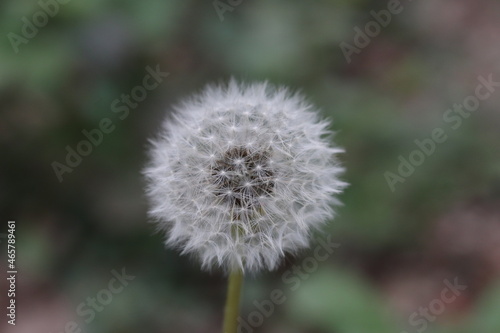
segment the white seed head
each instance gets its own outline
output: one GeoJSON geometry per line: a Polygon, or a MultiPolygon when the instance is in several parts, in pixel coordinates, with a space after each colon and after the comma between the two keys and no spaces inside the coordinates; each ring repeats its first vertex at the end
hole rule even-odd
{"type": "Polygon", "coordinates": [[[161,135],[151,143],[150,161],[144,172],[148,183],[147,194],[151,202],[150,213],[160,229],[166,232],[166,245],[179,247],[184,254],[192,254],[198,258],[204,268],[221,267],[228,271],[235,268],[255,272],[265,268],[274,270],[285,253],[294,253],[308,246],[310,233],[334,215],[332,205],[339,203],[334,197],[347,185],[337,178],[342,170],[334,156],[343,150],[330,146],[328,122],[320,119],[318,113],[299,95],[289,93],[285,88],[274,88],[264,83],[245,86],[232,80],[227,86],[209,86],[200,94],[178,106],[173,119],[165,121],[161,135]]]}

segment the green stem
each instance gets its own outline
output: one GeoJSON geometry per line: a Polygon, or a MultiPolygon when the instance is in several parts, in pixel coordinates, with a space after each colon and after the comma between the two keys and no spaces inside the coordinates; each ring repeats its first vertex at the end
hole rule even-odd
{"type": "Polygon", "coordinates": [[[243,281],[243,274],[240,269],[235,269],[229,274],[228,285],[228,291],[226,301],[224,318],[223,329],[223,333],[237,333],[238,321],[237,321],[239,313],[240,303],[240,297],[243,281]]]}

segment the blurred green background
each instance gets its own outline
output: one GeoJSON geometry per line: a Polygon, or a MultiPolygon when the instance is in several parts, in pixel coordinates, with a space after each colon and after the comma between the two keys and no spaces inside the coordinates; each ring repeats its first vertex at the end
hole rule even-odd
{"type": "MultiPolygon", "coordinates": [[[[337,216],[323,231],[341,246],[307,274],[289,273],[308,262],[317,243],[297,258],[287,258],[279,270],[247,278],[241,318],[260,325],[241,332],[334,333],[441,333],[500,333],[500,103],[500,91],[494,92],[455,130],[442,119],[447,110],[475,92],[480,75],[500,81],[500,2],[488,0],[401,1],[402,12],[391,16],[391,22],[346,62],[340,43],[354,44],[355,29],[375,20],[370,11],[387,10],[388,2],[368,0],[294,1],[263,0],[223,1],[203,1],[120,1],[74,0],[54,6],[54,1],[11,0],[0,3],[0,150],[0,206],[3,235],[7,229],[7,220],[17,220],[18,310],[17,326],[8,325],[2,313],[1,331],[6,333],[57,332],[220,332],[226,280],[220,272],[201,272],[197,264],[162,245],[162,236],[148,223],[141,171],[146,159],[145,147],[172,103],[201,89],[206,83],[227,81],[231,77],[246,81],[266,80],[300,90],[332,120],[336,143],[347,150],[341,158],[347,169],[344,179],[351,184],[342,196],[337,216]],[[417,147],[414,141],[428,139],[435,128],[443,128],[448,137],[406,180],[391,191],[384,173],[397,173],[400,155],[407,159],[417,147]],[[82,131],[96,129],[106,117],[116,126],[70,171],[57,178],[53,162],[65,163],[68,145],[73,150],[85,137],[82,131]],[[148,66],[170,74],[127,114],[113,112],[112,103],[142,84],[148,66]],[[122,268],[134,278],[87,322],[77,309],[89,297],[96,297],[122,268]],[[286,300],[261,321],[255,313],[275,289],[283,291],[286,300]],[[467,287],[449,303],[441,302],[447,282],[457,281],[467,287]],[[25,27],[27,21],[40,23],[36,32],[25,27]],[[418,311],[430,308],[432,316],[427,318],[418,311]],[[297,278],[292,285],[283,276],[297,278]]],[[[7,281],[2,279],[1,307],[5,309],[7,281]]],[[[2,238],[1,267],[6,263],[6,243],[2,238]]]]}

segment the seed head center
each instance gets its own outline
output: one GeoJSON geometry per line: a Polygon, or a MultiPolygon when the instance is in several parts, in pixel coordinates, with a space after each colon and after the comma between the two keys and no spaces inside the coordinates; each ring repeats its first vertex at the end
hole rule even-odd
{"type": "Polygon", "coordinates": [[[270,167],[269,162],[270,155],[268,151],[262,150],[253,150],[247,147],[233,147],[216,159],[211,169],[212,178],[216,187],[215,194],[220,197],[233,208],[245,209],[257,209],[259,199],[271,195],[274,189],[274,174],[270,167]]]}

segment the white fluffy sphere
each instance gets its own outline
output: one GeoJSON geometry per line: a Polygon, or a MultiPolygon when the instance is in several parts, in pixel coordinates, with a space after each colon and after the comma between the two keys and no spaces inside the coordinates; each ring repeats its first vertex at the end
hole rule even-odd
{"type": "Polygon", "coordinates": [[[162,134],[153,141],[149,164],[144,171],[148,183],[147,194],[151,202],[150,214],[161,229],[166,231],[166,245],[179,247],[183,253],[196,255],[204,268],[221,267],[226,270],[238,269],[253,272],[266,268],[273,270],[286,252],[293,253],[308,246],[310,232],[333,216],[332,204],[338,203],[333,195],[340,193],[346,184],[337,177],[342,170],[334,156],[343,150],[330,146],[328,122],[320,119],[318,113],[299,95],[289,93],[285,88],[273,88],[265,83],[245,85],[232,81],[226,86],[209,86],[200,94],[176,107],[173,119],[164,121],[162,134]]]}

